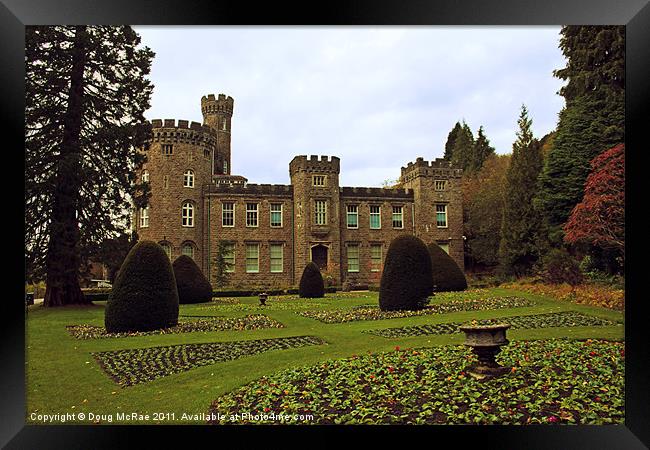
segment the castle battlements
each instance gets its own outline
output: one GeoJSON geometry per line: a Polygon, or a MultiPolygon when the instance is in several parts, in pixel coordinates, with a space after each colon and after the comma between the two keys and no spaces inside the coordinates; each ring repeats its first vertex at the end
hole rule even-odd
{"type": "Polygon", "coordinates": [[[227,184],[210,184],[204,186],[204,192],[207,194],[222,194],[245,195],[261,195],[284,196],[291,197],[293,194],[293,186],[289,185],[275,184],[253,184],[249,183],[243,184],[227,184]]]}
{"type": "Polygon", "coordinates": [[[401,180],[402,182],[410,180],[418,176],[430,176],[448,178],[460,178],[462,175],[462,169],[453,167],[451,162],[443,158],[437,158],[432,161],[425,161],[422,157],[418,157],[415,162],[409,162],[406,167],[401,167],[401,180]]]}
{"type": "Polygon", "coordinates": [[[413,199],[413,189],[400,189],[396,188],[392,189],[367,187],[341,187],[340,193],[342,197],[366,198],[395,199],[413,199]]]}
{"type": "Polygon", "coordinates": [[[214,94],[210,94],[201,98],[201,109],[203,114],[216,113],[226,113],[232,115],[234,107],[234,101],[232,97],[224,94],[219,94],[217,98],[214,94]]]}
{"type": "Polygon", "coordinates": [[[293,159],[290,163],[290,174],[292,175],[297,172],[302,171],[311,172],[338,173],[340,172],[340,157],[323,155],[319,157],[316,155],[310,155],[308,159],[306,155],[300,155],[293,158],[293,159]]]}
{"type": "Polygon", "coordinates": [[[194,121],[170,119],[151,119],[153,138],[153,142],[183,142],[193,144],[202,144],[207,143],[212,145],[216,143],[216,132],[210,127],[194,121]]]}

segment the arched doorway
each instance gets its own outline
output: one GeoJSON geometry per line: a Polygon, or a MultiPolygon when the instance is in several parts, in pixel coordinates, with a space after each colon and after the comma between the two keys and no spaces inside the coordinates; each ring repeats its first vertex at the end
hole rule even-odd
{"type": "Polygon", "coordinates": [[[328,248],[321,244],[311,247],[311,260],[318,266],[321,271],[327,269],[328,255],[328,248]]]}

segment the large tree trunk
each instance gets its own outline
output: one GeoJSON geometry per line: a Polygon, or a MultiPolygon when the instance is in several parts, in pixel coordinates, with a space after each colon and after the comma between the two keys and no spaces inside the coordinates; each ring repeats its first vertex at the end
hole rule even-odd
{"type": "Polygon", "coordinates": [[[46,291],[44,299],[44,306],[59,306],[73,304],[88,304],[93,303],[86,299],[80,289],[78,272],[80,263],[79,244],[79,228],[77,215],[78,199],[80,188],[81,153],[80,148],[80,137],[82,125],[83,108],[84,72],[86,61],[86,44],[87,32],[85,26],[77,26],[75,34],[69,99],[66,115],[55,189],[52,221],[46,263],[46,291]]]}

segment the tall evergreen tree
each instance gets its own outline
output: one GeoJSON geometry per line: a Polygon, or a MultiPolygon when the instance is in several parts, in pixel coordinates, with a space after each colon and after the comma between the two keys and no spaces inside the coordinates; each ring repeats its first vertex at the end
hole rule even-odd
{"type": "Polygon", "coordinates": [[[513,274],[520,276],[528,273],[540,255],[539,243],[540,237],[540,214],[531,201],[537,193],[537,179],[542,167],[541,143],[534,137],[531,129],[532,121],[528,117],[528,111],[523,104],[518,121],[519,129],[516,140],[513,145],[513,151],[506,177],[505,201],[503,207],[503,218],[501,230],[501,240],[499,246],[499,260],[501,272],[505,274],[513,274]]]}
{"type": "Polygon", "coordinates": [[[490,145],[489,141],[485,135],[481,125],[478,131],[477,138],[474,144],[467,169],[470,172],[474,173],[481,169],[486,159],[490,156],[495,154],[495,149],[490,145]]]}
{"type": "Polygon", "coordinates": [[[451,157],[452,164],[456,167],[465,170],[469,167],[471,162],[474,148],[474,138],[471,130],[464,120],[460,131],[455,141],[451,157]]]}
{"type": "Polygon", "coordinates": [[[45,273],[47,288],[44,301],[45,306],[86,303],[79,286],[80,249],[118,235],[129,227],[132,202],[141,207],[147,200],[147,189],[135,177],[135,170],[145,159],[138,150],[145,144],[152,130],[142,114],[148,107],[153,85],[144,77],[149,73],[153,52],[147,48],[139,49],[140,37],[128,26],[31,26],[26,28],[26,143],[25,166],[26,258],[28,277],[39,278],[45,273]]]}
{"type": "Polygon", "coordinates": [[[451,160],[456,139],[460,133],[462,128],[458,121],[448,135],[448,138],[445,147],[444,159],[451,160]]]}
{"type": "Polygon", "coordinates": [[[561,244],[561,227],[567,220],[573,208],[582,200],[585,182],[590,170],[590,161],[604,151],[624,141],[624,121],[625,49],[624,26],[564,26],[561,31],[560,47],[567,60],[567,66],[554,72],[556,77],[569,82],[559,91],[567,103],[560,113],[557,131],[540,176],[540,192],[536,202],[542,210],[554,237],[550,240],[557,245],[561,244]]]}

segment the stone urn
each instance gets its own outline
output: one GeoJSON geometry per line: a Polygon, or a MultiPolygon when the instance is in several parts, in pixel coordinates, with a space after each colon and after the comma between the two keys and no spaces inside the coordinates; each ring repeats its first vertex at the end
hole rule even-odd
{"type": "Polygon", "coordinates": [[[259,297],[260,306],[265,306],[268,298],[268,294],[266,293],[261,293],[260,292],[259,297]]]}
{"type": "Polygon", "coordinates": [[[506,330],[512,325],[504,323],[489,325],[475,325],[469,324],[458,327],[465,333],[466,338],[465,345],[471,347],[473,352],[478,356],[478,363],[469,366],[466,370],[471,377],[480,380],[486,380],[494,378],[509,372],[510,368],[501,366],[496,362],[495,357],[500,351],[500,347],[509,343],[506,337],[506,330]]]}

